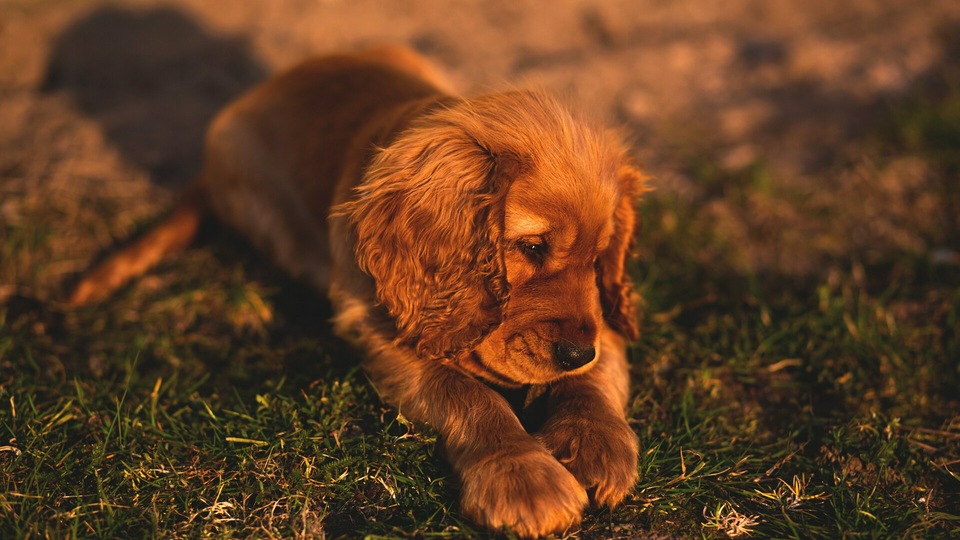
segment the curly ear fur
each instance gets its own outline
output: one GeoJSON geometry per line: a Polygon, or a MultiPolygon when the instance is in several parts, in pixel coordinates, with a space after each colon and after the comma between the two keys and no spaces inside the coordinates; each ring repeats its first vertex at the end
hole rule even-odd
{"type": "Polygon", "coordinates": [[[356,233],[356,254],[359,267],[375,279],[378,298],[396,322],[399,342],[415,345],[419,355],[429,357],[450,357],[474,344],[499,323],[508,292],[500,247],[504,199],[511,180],[518,174],[521,159],[496,141],[502,108],[483,99],[461,102],[418,120],[375,156],[356,192],[356,198],[341,208],[347,213],[356,233]]]}
{"type": "MultiPolygon", "coordinates": [[[[356,235],[355,256],[361,269],[375,279],[378,299],[395,321],[398,341],[415,347],[421,357],[450,358],[471,347],[500,323],[508,295],[501,245],[506,194],[514,178],[538,167],[538,157],[587,148],[592,156],[597,149],[577,139],[590,131],[571,130],[576,123],[565,108],[547,96],[532,92],[510,92],[456,102],[413,121],[398,137],[375,155],[353,197],[336,211],[347,215],[356,235]]],[[[598,281],[605,316],[611,326],[632,339],[637,333],[630,293],[631,284],[623,266],[635,226],[634,201],[642,190],[642,176],[632,167],[624,165],[618,172],[622,200],[615,212],[615,236],[598,263],[598,281]]]]}
{"type": "Polygon", "coordinates": [[[627,256],[632,246],[632,241],[640,225],[634,207],[640,194],[644,191],[643,182],[645,178],[637,169],[629,165],[622,165],[617,173],[622,194],[614,215],[614,235],[608,247],[598,261],[598,279],[604,316],[609,325],[630,340],[638,338],[639,332],[636,320],[635,308],[631,299],[633,285],[625,266],[627,256]]]}

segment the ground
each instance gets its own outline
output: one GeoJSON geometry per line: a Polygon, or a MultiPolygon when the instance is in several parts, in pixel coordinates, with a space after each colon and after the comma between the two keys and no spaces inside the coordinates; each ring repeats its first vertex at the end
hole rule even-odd
{"type": "Polygon", "coordinates": [[[0,0],[0,483],[0,536],[284,536],[483,536],[457,514],[455,490],[429,430],[413,432],[396,412],[380,404],[349,351],[326,329],[327,308],[312,293],[284,279],[226,230],[207,230],[196,246],[96,308],[74,311],[61,305],[65,287],[96,259],[160,214],[197,169],[203,127],[218,108],[251,84],[311,54],[389,42],[407,43],[434,60],[466,95],[513,87],[543,87],[589,115],[622,129],[655,188],[640,205],[644,223],[632,268],[641,302],[644,334],[631,350],[635,380],[629,418],[641,439],[641,481],[621,509],[590,512],[582,528],[567,533],[582,538],[724,536],[956,535],[960,519],[960,372],[960,4],[952,0],[543,1],[151,0],[0,0]]]}

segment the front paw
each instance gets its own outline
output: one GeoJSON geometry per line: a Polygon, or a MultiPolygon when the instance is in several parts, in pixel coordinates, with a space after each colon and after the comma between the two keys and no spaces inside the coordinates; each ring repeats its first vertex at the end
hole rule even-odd
{"type": "Polygon", "coordinates": [[[522,538],[532,538],[563,531],[579,523],[588,501],[587,495],[576,478],[551,456],[539,448],[516,455],[498,455],[488,457],[465,469],[462,474],[461,508],[463,513],[476,522],[492,529],[507,528],[522,538]]]}
{"type": "Polygon", "coordinates": [[[637,481],[638,446],[637,437],[622,417],[589,418],[573,415],[561,415],[550,419],[536,437],[573,475],[584,489],[591,493],[591,502],[594,507],[607,506],[612,508],[621,502],[637,481]]]}

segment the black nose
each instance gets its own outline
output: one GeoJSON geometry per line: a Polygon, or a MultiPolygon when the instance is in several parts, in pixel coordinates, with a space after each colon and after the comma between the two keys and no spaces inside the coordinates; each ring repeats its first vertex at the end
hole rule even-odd
{"type": "Polygon", "coordinates": [[[594,346],[581,347],[569,342],[558,342],[554,344],[554,351],[555,359],[563,370],[568,371],[576,369],[588,363],[594,359],[596,352],[594,346]]]}

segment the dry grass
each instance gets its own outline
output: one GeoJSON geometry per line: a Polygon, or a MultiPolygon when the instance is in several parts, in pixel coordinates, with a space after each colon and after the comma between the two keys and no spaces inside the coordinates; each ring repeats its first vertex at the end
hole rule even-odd
{"type": "MultiPolygon", "coordinates": [[[[876,105],[871,123],[828,159],[799,173],[758,150],[737,161],[707,137],[678,131],[674,152],[661,159],[677,169],[642,206],[644,228],[633,273],[643,301],[643,334],[632,350],[634,382],[629,418],[641,441],[640,483],[619,509],[591,512],[573,538],[758,537],[956,537],[960,528],[960,370],[960,201],[956,187],[960,178],[960,78],[949,66],[932,73],[913,95],[876,105]]],[[[3,538],[70,537],[487,537],[458,515],[455,485],[429,430],[416,431],[378,400],[351,351],[329,334],[323,302],[263,264],[244,244],[225,231],[209,230],[199,245],[96,308],[68,312],[59,303],[63,286],[101,251],[149,223],[171,198],[128,153],[120,153],[98,120],[49,96],[33,102],[14,92],[3,95],[6,117],[39,128],[5,141],[0,157],[0,534],[3,538]]]]}

